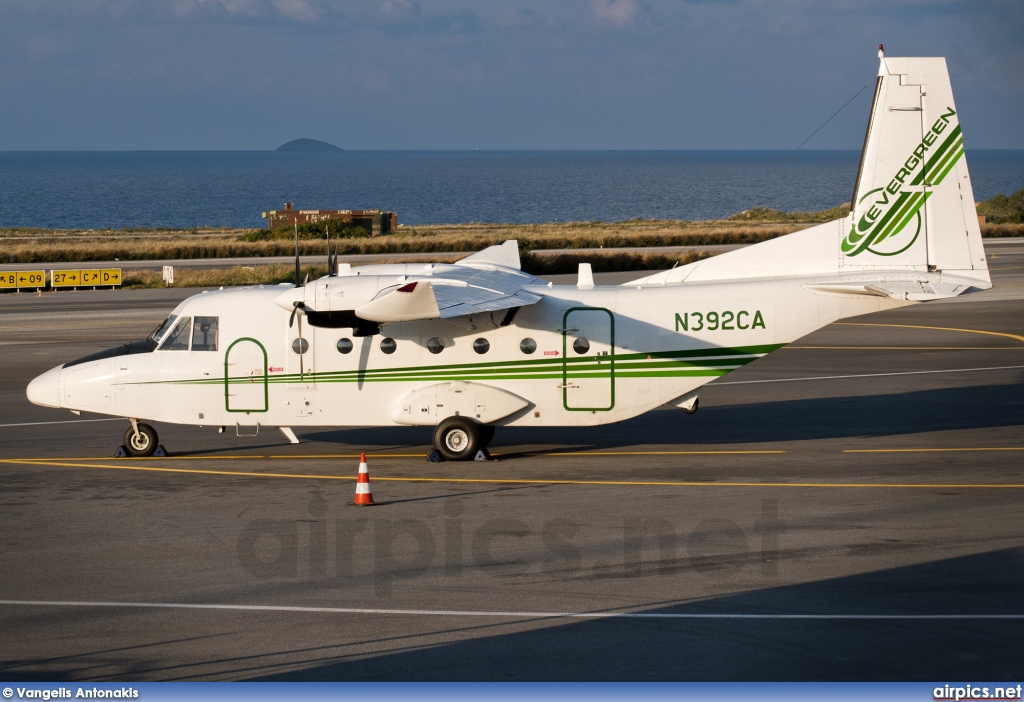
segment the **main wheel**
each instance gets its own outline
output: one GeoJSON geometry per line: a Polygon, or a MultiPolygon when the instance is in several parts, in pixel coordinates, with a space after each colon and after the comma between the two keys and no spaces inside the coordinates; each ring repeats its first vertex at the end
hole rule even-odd
{"type": "Polygon", "coordinates": [[[699,399],[695,397],[692,407],[688,408],[683,408],[683,412],[689,415],[695,414],[698,410],[699,404],[699,399]]]}
{"type": "Polygon", "coordinates": [[[144,423],[138,423],[139,436],[136,437],[135,432],[130,426],[124,437],[124,445],[129,455],[140,457],[147,457],[152,455],[155,451],[158,445],[158,435],[152,426],[144,423]]]}
{"type": "Polygon", "coordinates": [[[448,461],[457,461],[472,460],[481,445],[481,439],[480,426],[471,420],[460,416],[446,418],[436,427],[434,435],[434,446],[448,461]]]}
{"type": "Polygon", "coordinates": [[[480,437],[480,444],[479,448],[486,448],[490,444],[494,437],[496,427],[493,425],[479,425],[480,437]]]}

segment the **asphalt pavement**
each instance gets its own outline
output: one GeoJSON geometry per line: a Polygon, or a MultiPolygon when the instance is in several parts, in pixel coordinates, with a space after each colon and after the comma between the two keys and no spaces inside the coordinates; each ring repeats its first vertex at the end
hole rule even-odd
{"type": "Polygon", "coordinates": [[[0,597],[0,679],[17,680],[1020,680],[1024,629],[1024,241],[986,242],[996,288],[949,302],[918,305],[837,323],[706,386],[696,415],[662,409],[620,424],[589,429],[500,429],[492,445],[495,463],[427,463],[429,428],[347,428],[298,431],[298,446],[271,429],[249,439],[207,429],[157,425],[171,458],[138,460],[111,458],[128,422],[32,406],[23,395],[29,379],[61,362],[148,333],[189,290],[155,290],[0,295],[0,597]],[[360,451],[368,452],[375,508],[350,507],[360,451]]]}

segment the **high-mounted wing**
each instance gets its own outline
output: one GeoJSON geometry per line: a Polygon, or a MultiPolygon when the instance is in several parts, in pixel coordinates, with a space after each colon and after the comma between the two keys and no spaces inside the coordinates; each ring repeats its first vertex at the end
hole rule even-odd
{"type": "Polygon", "coordinates": [[[464,315],[490,312],[533,304],[543,297],[524,288],[532,286],[543,286],[545,282],[521,271],[517,241],[511,240],[481,251],[451,265],[435,265],[427,274],[410,276],[402,283],[383,290],[372,300],[356,308],[355,313],[360,319],[380,323],[390,323],[434,319],[446,319],[464,315]]]}

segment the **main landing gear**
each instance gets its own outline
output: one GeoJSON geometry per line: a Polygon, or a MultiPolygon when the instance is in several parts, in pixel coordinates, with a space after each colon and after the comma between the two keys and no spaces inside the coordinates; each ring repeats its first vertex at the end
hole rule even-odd
{"type": "Polygon", "coordinates": [[[484,450],[493,439],[495,431],[495,427],[491,425],[481,425],[468,418],[460,416],[446,418],[436,427],[433,438],[434,449],[447,461],[463,461],[474,460],[480,450],[484,450]]]}
{"type": "Polygon", "coordinates": [[[153,455],[158,446],[158,435],[154,428],[148,424],[142,423],[135,419],[131,419],[132,426],[126,432],[124,436],[124,449],[129,456],[136,457],[148,457],[153,455]]]}

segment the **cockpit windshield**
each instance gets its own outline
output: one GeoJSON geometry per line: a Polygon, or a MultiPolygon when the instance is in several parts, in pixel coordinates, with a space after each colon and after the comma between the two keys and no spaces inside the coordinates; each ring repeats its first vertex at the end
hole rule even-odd
{"type": "Polygon", "coordinates": [[[191,330],[191,317],[180,317],[171,332],[167,334],[159,348],[160,351],[188,350],[191,330]]]}
{"type": "Polygon", "coordinates": [[[165,320],[149,335],[148,339],[154,342],[159,342],[165,333],[173,326],[177,316],[172,314],[165,320]]]}

